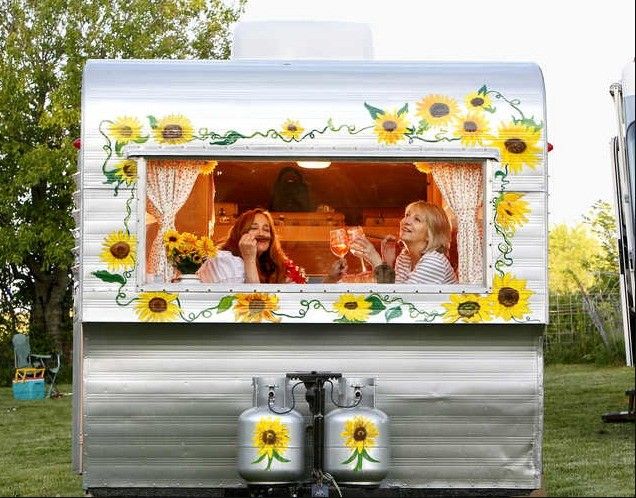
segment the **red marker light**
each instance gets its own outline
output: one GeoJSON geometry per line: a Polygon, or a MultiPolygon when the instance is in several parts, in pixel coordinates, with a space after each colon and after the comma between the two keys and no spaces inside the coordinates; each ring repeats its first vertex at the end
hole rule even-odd
{"type": "Polygon", "coordinates": [[[79,150],[81,147],[81,138],[76,138],[72,143],[73,147],[74,147],[79,150]]]}
{"type": "Polygon", "coordinates": [[[547,147],[547,152],[551,152],[553,149],[554,148],[552,144],[548,142],[547,147]]]}

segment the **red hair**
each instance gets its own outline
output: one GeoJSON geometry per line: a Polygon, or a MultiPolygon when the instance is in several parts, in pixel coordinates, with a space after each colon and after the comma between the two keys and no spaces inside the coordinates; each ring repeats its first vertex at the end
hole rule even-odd
{"type": "Polygon", "coordinates": [[[247,211],[240,215],[230,230],[227,238],[220,249],[229,251],[235,256],[241,257],[239,242],[242,236],[249,232],[251,226],[257,214],[261,214],[267,218],[270,228],[271,239],[268,249],[258,256],[256,260],[260,283],[286,283],[286,263],[288,259],[281,247],[280,241],[274,226],[274,221],[271,215],[267,210],[261,208],[257,208],[252,210],[247,211]]]}

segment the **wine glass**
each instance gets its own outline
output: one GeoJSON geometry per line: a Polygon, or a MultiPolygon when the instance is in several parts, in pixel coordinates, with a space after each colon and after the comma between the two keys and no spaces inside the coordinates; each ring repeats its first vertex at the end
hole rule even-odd
{"type": "MultiPolygon", "coordinates": [[[[357,237],[364,237],[364,232],[361,226],[355,226],[353,227],[347,227],[346,231],[349,239],[349,244],[357,237]]],[[[365,263],[363,258],[357,251],[351,250],[351,252],[354,256],[358,256],[360,260],[361,264],[362,272],[365,273],[366,269],[365,263]]]]}
{"type": "Polygon", "coordinates": [[[349,243],[346,230],[343,228],[336,229],[330,230],[330,248],[333,254],[338,258],[343,258],[349,251],[349,243]]]}

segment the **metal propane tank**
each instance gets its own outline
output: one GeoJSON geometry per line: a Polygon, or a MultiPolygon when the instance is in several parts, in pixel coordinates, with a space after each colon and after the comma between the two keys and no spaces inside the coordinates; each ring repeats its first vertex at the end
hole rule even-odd
{"type": "Polygon", "coordinates": [[[253,377],[253,407],[241,413],[238,422],[238,471],[241,477],[251,484],[279,484],[296,482],[302,480],[304,473],[304,449],[305,423],[301,414],[294,409],[293,393],[289,386],[289,380],[283,377],[253,377]]]}
{"type": "Polygon", "coordinates": [[[337,402],[331,397],[337,407],[325,416],[325,471],[332,475],[339,484],[363,485],[370,486],[378,485],[388,473],[390,455],[389,446],[389,418],[385,413],[375,407],[375,380],[371,378],[340,378],[338,385],[339,396],[337,402]]]}

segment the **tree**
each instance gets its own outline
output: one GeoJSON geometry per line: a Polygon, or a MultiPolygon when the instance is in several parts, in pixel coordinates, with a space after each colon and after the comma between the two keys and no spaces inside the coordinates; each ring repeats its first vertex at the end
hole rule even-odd
{"type": "Polygon", "coordinates": [[[596,276],[593,264],[601,255],[601,245],[596,237],[592,234],[590,229],[581,222],[573,227],[563,224],[557,225],[549,231],[549,287],[551,292],[558,293],[575,293],[580,291],[581,286],[586,290],[592,287],[596,282],[596,276]]]}
{"type": "MultiPolygon", "coordinates": [[[[231,7],[221,0],[0,0],[0,157],[0,266],[11,269],[0,273],[3,304],[0,309],[13,309],[17,303],[6,303],[7,296],[18,295],[28,303],[31,333],[49,335],[57,347],[61,348],[63,324],[69,313],[68,305],[72,284],[70,270],[73,260],[72,212],[76,153],[71,144],[79,134],[81,76],[85,61],[90,58],[227,58],[229,51],[229,26],[238,19],[246,0],[239,0],[231,7]]],[[[10,325],[12,318],[10,314],[4,318],[10,325]]]]}

